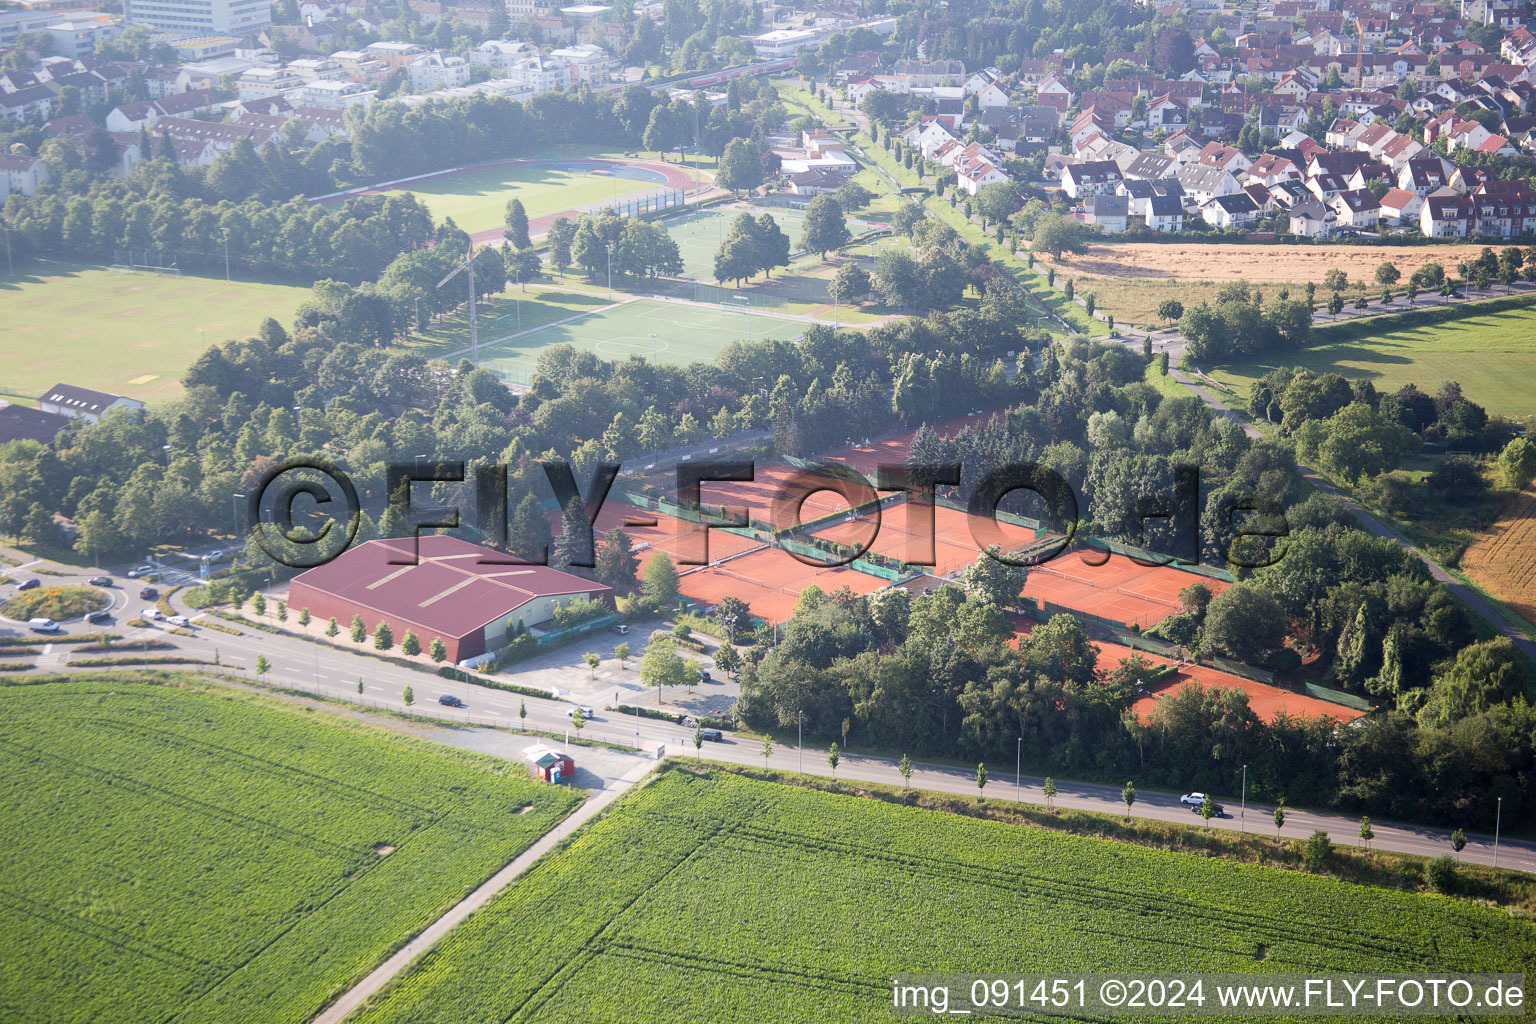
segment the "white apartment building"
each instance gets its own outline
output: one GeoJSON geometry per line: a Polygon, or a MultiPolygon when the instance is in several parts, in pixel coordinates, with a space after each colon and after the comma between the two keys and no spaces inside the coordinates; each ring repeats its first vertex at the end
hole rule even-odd
{"type": "Polygon", "coordinates": [[[126,21],[146,25],[154,28],[194,35],[230,35],[239,37],[258,32],[270,23],[271,6],[269,0],[124,0],[124,16],[126,21]]]}

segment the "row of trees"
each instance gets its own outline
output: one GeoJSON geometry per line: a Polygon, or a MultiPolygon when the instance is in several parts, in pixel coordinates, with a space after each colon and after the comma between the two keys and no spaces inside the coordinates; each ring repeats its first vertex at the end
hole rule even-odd
{"type": "MultiPolygon", "coordinates": [[[[1536,761],[1536,713],[1522,701],[1507,699],[1521,681],[1500,641],[1471,645],[1437,669],[1417,713],[1392,712],[1351,730],[1338,730],[1330,719],[1279,716],[1267,723],[1257,718],[1242,690],[1186,686],[1164,697],[1144,719],[1127,712],[1155,668],[1137,655],[1108,665],[1078,622],[1060,615],[1016,640],[1004,609],[1022,584],[1022,571],[1000,571],[994,565],[962,574],[962,586],[917,597],[892,589],[865,598],[805,590],[778,646],[749,649],[740,708],[747,723],[763,729],[803,726],[808,738],[841,741],[844,719],[863,745],[926,756],[1005,760],[1021,738],[1026,760],[1039,770],[1139,777],[1167,787],[1237,788],[1245,764],[1250,793],[1285,803],[1370,811],[1433,821],[1492,823],[1494,775],[1519,781],[1536,761]],[[1441,755],[1464,744],[1489,761],[1441,755]]],[[[1204,615],[1211,633],[1234,634],[1250,619],[1249,598],[1258,591],[1246,587],[1211,602],[1204,615]]],[[[1496,786],[1507,806],[1536,807],[1536,790],[1526,781],[1496,786]]]]}

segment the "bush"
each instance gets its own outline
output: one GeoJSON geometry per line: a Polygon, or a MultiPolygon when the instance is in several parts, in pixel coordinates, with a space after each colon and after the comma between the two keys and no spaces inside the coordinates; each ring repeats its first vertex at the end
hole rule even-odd
{"type": "Polygon", "coordinates": [[[577,597],[555,608],[553,612],[553,620],[556,627],[562,629],[581,624],[604,614],[607,610],[600,601],[585,597],[577,597]]]}
{"type": "Polygon", "coordinates": [[[0,613],[13,620],[24,621],[31,618],[47,618],[62,622],[83,617],[87,613],[105,606],[106,600],[102,594],[93,588],[76,586],[46,586],[17,594],[0,607],[0,613]]]}
{"type": "Polygon", "coordinates": [[[1429,861],[1425,865],[1425,876],[1426,882],[1431,889],[1442,894],[1449,894],[1455,892],[1457,880],[1455,865],[1450,855],[1442,855],[1429,861]]]}
{"type": "Polygon", "coordinates": [[[1302,847],[1302,862],[1308,871],[1318,872],[1325,870],[1331,862],[1333,852],[1332,844],[1327,832],[1317,829],[1302,847]]]}

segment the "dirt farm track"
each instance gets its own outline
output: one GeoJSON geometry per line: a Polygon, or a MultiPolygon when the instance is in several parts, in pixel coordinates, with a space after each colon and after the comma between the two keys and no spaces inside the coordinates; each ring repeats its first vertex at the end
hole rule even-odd
{"type": "Polygon", "coordinates": [[[1077,277],[1196,281],[1221,281],[1240,280],[1302,284],[1311,280],[1320,286],[1325,272],[1335,267],[1345,271],[1351,282],[1362,281],[1374,289],[1374,269],[1383,262],[1393,262],[1405,278],[1425,263],[1438,262],[1453,273],[1457,262],[1477,255],[1481,245],[1403,246],[1195,244],[1119,243],[1115,244],[1091,244],[1086,253],[1054,262],[1060,272],[1077,277]]]}

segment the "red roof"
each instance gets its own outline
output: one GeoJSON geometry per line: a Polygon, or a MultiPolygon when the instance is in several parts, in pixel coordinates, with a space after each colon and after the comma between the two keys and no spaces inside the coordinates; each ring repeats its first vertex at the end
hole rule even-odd
{"type": "Polygon", "coordinates": [[[505,564],[506,554],[449,536],[426,535],[419,538],[419,561],[415,564],[391,564],[412,560],[412,539],[375,539],[353,548],[327,564],[306,571],[294,579],[293,584],[307,586],[400,622],[414,623],[446,637],[459,637],[507,615],[538,597],[584,594],[600,596],[611,592],[605,585],[545,566],[505,564]]]}

